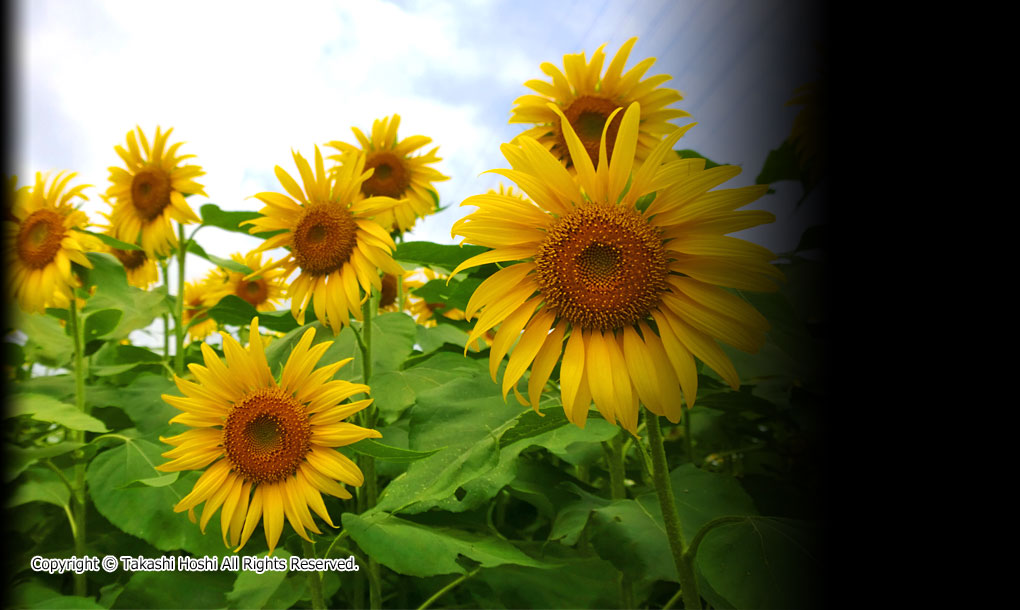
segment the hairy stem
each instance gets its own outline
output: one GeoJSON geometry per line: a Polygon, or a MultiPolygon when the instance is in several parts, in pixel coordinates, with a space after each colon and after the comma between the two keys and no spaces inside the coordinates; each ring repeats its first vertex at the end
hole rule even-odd
{"type": "Polygon", "coordinates": [[[701,608],[701,601],[693,565],[693,556],[685,554],[681,525],[672,489],[663,441],[659,423],[659,416],[646,411],[646,419],[649,443],[653,467],[653,478],[665,525],[668,539],[677,571],[685,609],[701,608]]]}
{"type": "Polygon", "coordinates": [[[175,320],[176,347],[175,360],[175,372],[178,376],[183,375],[184,363],[184,331],[183,318],[185,291],[185,275],[186,243],[184,237],[184,224],[178,224],[178,296],[176,305],[175,320]]]}
{"type": "MultiPolygon", "coordinates": [[[[86,555],[86,499],[85,480],[86,466],[82,450],[78,449],[74,453],[75,461],[75,476],[72,497],[74,523],[72,528],[74,537],[75,555],[80,558],[86,555]]],[[[76,295],[72,294],[69,319],[74,346],[74,365],[76,406],[83,414],[88,412],[85,397],[85,376],[84,365],[83,324],[78,311],[76,295]]],[[[74,574],[74,595],[79,596],[87,596],[87,585],[85,572],[74,574]]],[[[79,430],[73,432],[74,440],[85,443],[85,431],[79,430]]]]}
{"type": "MultiPolygon", "coordinates": [[[[322,573],[317,571],[310,571],[308,574],[308,580],[311,596],[312,608],[316,610],[324,610],[326,607],[323,596],[322,581],[321,583],[322,573]]],[[[316,558],[314,545],[309,541],[302,539],[302,546],[305,558],[316,558]]]]}

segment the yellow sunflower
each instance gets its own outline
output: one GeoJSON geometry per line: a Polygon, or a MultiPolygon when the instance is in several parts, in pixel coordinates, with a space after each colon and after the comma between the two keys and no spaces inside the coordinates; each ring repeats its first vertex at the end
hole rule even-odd
{"type": "Polygon", "coordinates": [[[107,246],[107,251],[120,261],[125,269],[128,283],[141,289],[146,290],[160,279],[156,261],[148,256],[143,250],[122,250],[107,246]]]}
{"type": "Polygon", "coordinates": [[[183,321],[190,340],[203,340],[218,328],[217,321],[208,316],[208,310],[218,301],[219,297],[213,298],[213,292],[210,286],[210,276],[200,282],[185,282],[183,321]]]}
{"type": "Polygon", "coordinates": [[[430,138],[420,135],[398,140],[397,131],[401,116],[395,114],[391,117],[374,121],[370,138],[366,137],[357,127],[351,127],[361,147],[339,141],[328,142],[329,146],[338,150],[340,154],[329,157],[342,163],[349,163],[352,157],[361,154],[366,156],[365,169],[374,169],[373,175],[361,184],[361,195],[366,197],[385,196],[400,200],[400,205],[377,217],[376,221],[390,231],[403,232],[411,228],[418,218],[435,212],[438,195],[432,183],[450,179],[428,165],[441,161],[436,155],[438,146],[423,155],[411,156],[414,152],[430,143],[430,138]]]}
{"type": "Polygon", "coordinates": [[[249,221],[252,233],[281,230],[285,232],[267,239],[255,252],[286,246],[290,251],[288,255],[257,270],[248,277],[263,275],[271,268],[280,267],[287,278],[297,269],[301,273],[288,287],[286,296],[291,299],[292,315],[303,325],[307,304],[313,300],[316,317],[336,333],[350,320],[348,313],[361,320],[362,289],[367,295],[373,287],[381,290],[380,269],[387,273],[402,273],[402,269],[390,256],[396,245],[385,229],[370,219],[380,213],[388,211],[399,202],[389,197],[379,196],[364,198],[358,196],[362,183],[371,175],[364,170],[366,157],[357,155],[330,175],[326,175],[321,154],[317,146],[315,174],[306,160],[296,151],[293,156],[304,184],[304,190],[278,165],[275,173],[289,195],[273,192],[258,193],[255,197],[267,205],[261,210],[262,217],[249,221]]]}
{"type": "Polygon", "coordinates": [[[381,438],[380,432],[341,421],[371,404],[371,399],[342,403],[354,394],[370,392],[369,386],[331,378],[349,359],[314,368],[332,342],[322,342],[312,347],[315,329],[308,329],[290,354],[278,381],[271,375],[256,317],[250,325],[250,341],[247,351],[227,333],[222,333],[226,364],[203,342],[204,365],[188,365],[198,383],[175,377],[175,383],[184,396],[162,395],[163,400],[184,412],[170,421],[191,426],[190,430],[162,441],[176,447],[161,455],[172,460],[156,468],[165,472],[206,469],[190,493],[173,508],[176,512],[188,511],[191,517],[196,506],[205,503],[199,524],[203,532],[210,519],[220,508],[223,543],[237,551],[245,545],[261,518],[270,554],[278,544],[285,518],[302,538],[310,541],[306,529],[320,534],[309,508],[335,529],[320,493],[346,499],[353,497],[340,483],[359,487],[365,478],[356,464],[333,448],[369,438],[381,438]]]}
{"type": "Polygon", "coordinates": [[[181,141],[165,148],[173,128],[162,134],[158,126],[151,148],[144,133],[138,126],[136,139],[134,130],[127,133],[127,150],[118,145],[115,150],[125,163],[127,168],[110,167],[110,186],[105,194],[115,200],[110,218],[114,237],[129,243],[138,243],[149,257],[168,254],[178,243],[171,220],[184,224],[201,221],[185,201],[185,195],[197,194],[206,195],[202,185],[192,179],[205,174],[199,166],[180,164],[195,155],[176,155],[181,141]]]}
{"type": "MultiPolygon", "coordinates": [[[[541,80],[529,80],[524,85],[539,93],[521,96],[515,102],[510,123],[537,124],[519,136],[534,138],[548,150],[570,167],[571,163],[564,131],[561,127],[560,115],[565,116],[594,165],[598,163],[600,140],[607,120],[614,111],[638,102],[642,108],[636,151],[636,161],[643,161],[664,135],[676,129],[668,120],[691,115],[685,111],[666,107],[683,99],[680,92],[658,86],[671,79],[667,74],[640,79],[655,62],[655,58],[646,58],[624,74],[623,69],[636,38],[631,38],[619,49],[603,75],[601,70],[605,59],[604,44],[596,50],[590,63],[586,61],[584,53],[564,55],[564,72],[549,62],[541,64],[541,70],[551,78],[551,83],[541,80]],[[551,101],[558,107],[555,111],[548,106],[551,101]]],[[[620,124],[618,118],[610,124],[607,136],[607,149],[612,156],[620,124]]]]}
{"type": "Polygon", "coordinates": [[[770,262],[775,256],[764,248],[725,234],[775,220],[767,211],[736,211],[765,193],[765,184],[724,190],[709,190],[741,172],[737,167],[725,166],[704,170],[703,159],[680,159],[670,150],[689,126],[676,130],[651,150],[644,164],[632,173],[639,134],[639,104],[633,103],[623,114],[611,161],[606,163],[607,137],[603,134],[597,170],[567,120],[563,120],[566,142],[577,169],[576,178],[532,137],[520,137],[518,145],[504,144],[502,150],[513,170],[490,170],[516,182],[534,203],[492,194],[472,196],[462,203],[480,208],[454,225],[453,233],[493,250],[468,259],[453,272],[490,262],[516,261],[487,278],[472,295],[465,312],[469,320],[481,309],[469,341],[500,324],[490,355],[490,371],[495,381],[498,365],[516,341],[502,381],[504,397],[529,367],[528,399],[517,397],[537,409],[541,393],[557,362],[561,362],[560,391],[565,414],[577,425],[584,425],[591,399],[605,418],[636,434],[639,400],[653,412],[676,422],[681,416],[681,396],[692,406],[697,392],[696,356],[736,389],[740,378],[716,340],[753,353],[763,342],[768,323],[753,307],[722,287],[773,291],[782,275],[770,262]]]}
{"type": "Polygon", "coordinates": [[[8,272],[9,292],[24,311],[43,313],[47,307],[69,308],[73,288],[81,284],[72,272],[71,261],[91,269],[91,264],[83,253],[88,250],[98,250],[101,245],[98,239],[74,229],[83,229],[89,225],[87,215],[74,207],[72,201],[89,199],[81,192],[92,185],[78,185],[67,189],[76,173],[59,172],[50,180],[50,174],[37,173],[34,186],[16,188],[16,178],[8,182],[8,195],[13,197],[12,205],[5,221],[5,255],[8,272]]]}
{"type": "MultiPolygon", "coordinates": [[[[269,269],[260,275],[246,280],[246,274],[221,268],[217,268],[210,276],[210,297],[215,303],[225,296],[232,294],[246,301],[259,311],[275,311],[283,297],[286,286],[283,276],[284,271],[280,269],[269,269]]],[[[261,251],[253,251],[243,256],[239,252],[231,255],[232,260],[254,270],[263,268],[261,251]]]]}

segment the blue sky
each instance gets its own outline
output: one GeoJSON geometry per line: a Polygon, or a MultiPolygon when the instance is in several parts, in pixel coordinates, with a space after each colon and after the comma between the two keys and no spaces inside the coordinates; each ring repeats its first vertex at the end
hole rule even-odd
{"type": "MultiPolygon", "coordinates": [[[[797,108],[784,106],[797,87],[816,78],[821,63],[814,17],[795,2],[478,0],[459,2],[268,2],[23,0],[15,13],[14,162],[22,185],[38,170],[72,169],[95,188],[85,209],[96,223],[108,208],[97,195],[107,188],[108,166],[121,164],[113,149],[137,123],[150,135],[157,125],[174,128],[173,141],[185,140],[183,152],[197,155],[209,198],[191,198],[192,208],[211,201],[226,209],[257,210],[262,206],[249,196],[265,190],[282,191],[272,171],[276,164],[295,175],[291,148],[309,157],[329,140],[353,140],[352,125],[367,132],[373,120],[398,112],[402,118],[398,136],[428,135],[439,148],[440,170],[452,179],[437,185],[445,211],[420,222],[408,238],[455,244],[449,232],[453,222],[474,209],[458,207],[462,199],[495,187],[500,177],[480,172],[507,165],[498,148],[526,127],[507,123],[515,98],[529,92],[522,82],[545,77],[538,67],[545,60],[561,66],[564,53],[592,52],[604,42],[610,58],[627,38],[639,36],[626,67],[650,56],[658,59],[646,75],[667,73],[686,99],[679,104],[698,124],[677,145],[745,169],[729,186],[752,184],[768,152],[788,136],[797,108]]],[[[740,235],[776,250],[792,249],[802,229],[818,221],[820,205],[793,206],[801,194],[799,184],[783,183],[777,193],[750,206],[773,210],[777,223],[740,235]]],[[[199,235],[206,249],[221,256],[255,247],[259,241],[210,229],[199,235]]],[[[203,276],[209,264],[192,257],[188,277],[203,276]]]]}

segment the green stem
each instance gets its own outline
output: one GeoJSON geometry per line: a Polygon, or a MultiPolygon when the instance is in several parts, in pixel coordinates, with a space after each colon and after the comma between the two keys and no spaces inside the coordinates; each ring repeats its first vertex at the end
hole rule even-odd
{"type": "Polygon", "coordinates": [[[176,343],[175,364],[175,372],[178,376],[183,375],[184,363],[184,331],[183,318],[185,291],[185,272],[186,244],[184,237],[184,228],[183,224],[178,224],[178,294],[175,324],[176,343]]]}
{"type": "Polygon", "coordinates": [[[685,443],[685,447],[688,459],[692,464],[695,463],[693,445],[693,441],[691,431],[691,408],[682,409],[683,413],[683,420],[685,443]]]}
{"type": "MultiPolygon", "coordinates": [[[[627,498],[626,490],[624,482],[625,476],[624,454],[623,449],[624,442],[622,429],[609,443],[603,442],[602,445],[607,459],[608,469],[610,476],[610,484],[611,496],[613,500],[623,500],[627,498]]],[[[621,608],[635,608],[633,585],[633,581],[621,570],[620,591],[621,608]]]]}
{"type": "Polygon", "coordinates": [[[659,416],[646,411],[646,421],[653,468],[653,478],[665,525],[668,539],[677,571],[685,609],[701,608],[701,601],[693,564],[693,556],[686,554],[683,542],[682,529],[673,494],[659,420],[659,416]]]}
{"type": "MultiPolygon", "coordinates": [[[[72,494],[74,524],[73,531],[76,557],[84,557],[86,553],[85,461],[82,450],[78,449],[74,452],[75,461],[75,478],[72,494]]],[[[85,389],[82,323],[78,312],[76,296],[72,294],[70,308],[70,323],[74,346],[74,367],[76,394],[76,407],[84,414],[88,411],[85,399],[85,389]]],[[[83,597],[87,595],[87,585],[85,573],[75,573],[74,578],[74,595],[83,597]]],[[[85,431],[74,431],[75,441],[85,443],[85,431]]]]}
{"type": "Polygon", "coordinates": [[[424,610],[430,607],[432,603],[445,594],[469,578],[475,575],[479,571],[479,567],[469,572],[462,575],[438,591],[425,601],[417,610],[424,610]]]}
{"type": "MultiPolygon", "coordinates": [[[[323,598],[323,594],[321,578],[322,576],[321,572],[314,571],[310,571],[307,576],[312,599],[312,608],[316,610],[324,610],[326,606],[323,598]]],[[[314,545],[309,541],[302,539],[302,547],[305,558],[316,558],[314,545]]]]}
{"type": "MultiPolygon", "coordinates": [[[[163,313],[162,317],[164,334],[164,361],[169,362],[170,357],[169,344],[169,333],[170,329],[169,324],[169,316],[167,313],[163,313]]],[[[161,260],[159,263],[162,273],[162,278],[167,294],[170,294],[170,282],[168,272],[168,265],[166,261],[161,260]]]]}
{"type": "MultiPolygon", "coordinates": [[[[372,343],[373,329],[372,318],[378,307],[378,298],[374,293],[363,303],[363,338],[362,351],[363,383],[369,386],[372,373],[372,343]]],[[[378,493],[374,458],[370,456],[362,456],[362,468],[365,480],[364,491],[364,500],[361,504],[361,512],[371,509],[376,505],[378,493]]],[[[369,556],[368,570],[369,574],[369,588],[370,608],[375,609],[381,608],[381,580],[379,563],[369,556]]],[[[364,412],[364,424],[366,428],[374,428],[377,422],[378,410],[373,401],[364,412]]]]}

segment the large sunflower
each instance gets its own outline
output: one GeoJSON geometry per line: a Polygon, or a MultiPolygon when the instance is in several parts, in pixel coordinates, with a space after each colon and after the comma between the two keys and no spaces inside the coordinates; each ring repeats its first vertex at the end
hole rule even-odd
{"type": "Polygon", "coordinates": [[[279,165],[275,169],[277,177],[290,196],[274,192],[260,192],[254,196],[267,205],[261,211],[262,217],[249,221],[252,233],[281,230],[285,232],[267,239],[256,251],[286,246],[290,251],[288,255],[257,270],[248,277],[263,275],[271,268],[282,267],[285,278],[298,269],[301,274],[289,285],[287,293],[295,319],[303,325],[307,304],[313,300],[316,317],[336,333],[349,321],[349,314],[361,320],[362,289],[368,294],[373,287],[381,290],[380,269],[387,273],[402,273],[402,269],[390,256],[396,245],[385,229],[371,219],[397,205],[397,200],[384,196],[362,198],[357,195],[370,173],[365,171],[365,157],[359,154],[328,176],[325,172],[322,155],[316,146],[316,166],[314,176],[308,162],[295,151],[293,156],[304,184],[304,191],[279,165]]]}
{"type": "Polygon", "coordinates": [[[341,421],[372,403],[370,399],[342,403],[354,394],[370,392],[368,386],[331,378],[349,359],[314,368],[332,342],[327,341],[311,346],[316,330],[308,329],[290,354],[278,381],[271,375],[256,318],[251,321],[249,345],[247,351],[227,333],[222,333],[226,365],[207,344],[201,344],[206,366],[189,364],[197,383],[174,377],[178,388],[185,396],[162,395],[165,401],[184,412],[170,421],[191,426],[192,430],[161,440],[176,447],[161,455],[172,460],[156,468],[165,472],[206,469],[191,492],[174,507],[175,512],[190,511],[205,501],[200,523],[203,532],[209,520],[221,506],[221,527],[224,544],[237,550],[244,546],[261,518],[270,554],[278,543],[285,517],[300,536],[310,541],[305,528],[320,534],[309,508],[335,528],[321,496],[323,492],[346,500],[353,496],[338,482],[359,487],[365,478],[356,464],[333,448],[368,438],[381,438],[380,432],[341,421]]]}
{"type": "MultiPolygon", "coordinates": [[[[217,267],[210,276],[209,282],[211,299],[216,303],[225,296],[232,294],[246,301],[259,311],[274,311],[283,297],[286,287],[283,270],[271,268],[258,276],[247,278],[247,274],[217,267]]],[[[262,253],[258,251],[253,251],[243,256],[239,252],[231,255],[232,260],[254,270],[263,268],[262,253]]]]}
{"type": "Polygon", "coordinates": [[[352,157],[361,154],[366,156],[365,169],[374,169],[373,175],[362,183],[360,192],[364,197],[386,196],[401,200],[399,205],[375,219],[390,231],[403,232],[411,228],[419,217],[423,217],[435,211],[438,195],[432,183],[450,179],[429,165],[442,160],[436,156],[437,146],[424,155],[411,156],[414,152],[430,143],[430,138],[420,135],[398,140],[397,131],[401,116],[395,115],[374,122],[369,139],[357,127],[352,128],[360,147],[339,140],[327,144],[341,152],[331,157],[342,164],[350,161],[352,157]]]}
{"type": "Polygon", "coordinates": [[[118,145],[115,150],[125,163],[127,168],[110,167],[110,185],[105,195],[114,199],[113,210],[109,217],[115,238],[131,243],[138,243],[148,256],[168,254],[178,243],[171,220],[186,224],[201,221],[185,201],[185,195],[197,194],[206,195],[202,185],[192,179],[205,174],[197,165],[181,165],[182,161],[195,155],[176,155],[181,141],[165,148],[173,128],[162,134],[158,126],[151,148],[144,132],[137,126],[137,140],[134,131],[127,132],[127,150],[118,145]]]}
{"type": "Polygon", "coordinates": [[[769,263],[775,255],[759,246],[724,235],[775,219],[765,211],[736,211],[767,191],[763,185],[715,191],[709,190],[739,173],[738,167],[724,166],[703,171],[703,159],[679,159],[670,149],[688,128],[679,128],[651,150],[644,164],[632,174],[639,131],[639,104],[633,103],[623,115],[611,162],[606,163],[606,135],[602,136],[597,170],[566,119],[562,123],[571,157],[577,168],[576,178],[535,140],[527,136],[501,147],[513,170],[491,170],[516,182],[534,203],[492,194],[471,196],[463,204],[481,208],[455,224],[453,233],[493,250],[468,259],[454,271],[490,262],[518,261],[487,278],[472,295],[465,312],[469,320],[481,309],[469,342],[499,324],[489,359],[494,381],[499,363],[516,342],[502,380],[504,396],[531,366],[527,395],[534,409],[555,365],[561,361],[560,388],[563,407],[570,421],[583,426],[592,399],[605,418],[636,434],[639,400],[655,413],[677,422],[681,415],[681,389],[689,407],[697,394],[696,356],[736,389],[740,378],[716,340],[753,353],[761,346],[768,323],[752,306],[722,287],[771,291],[782,274],[769,263]]]}
{"type": "MultiPolygon", "coordinates": [[[[590,63],[586,61],[584,53],[564,55],[564,72],[549,62],[541,63],[541,70],[551,78],[551,83],[541,80],[529,80],[524,85],[539,93],[521,96],[515,102],[510,123],[529,123],[538,125],[523,132],[521,136],[534,138],[570,167],[571,163],[564,131],[561,127],[560,116],[565,116],[594,164],[598,163],[600,138],[607,120],[614,111],[638,101],[642,109],[635,158],[642,162],[663,136],[676,128],[667,121],[690,115],[685,110],[666,108],[684,98],[679,91],[658,86],[672,78],[666,74],[640,79],[655,62],[655,58],[646,58],[624,74],[623,69],[636,38],[631,38],[619,49],[603,75],[601,70],[605,59],[604,44],[596,50],[590,63]],[[558,107],[555,111],[548,106],[551,101],[558,107]]],[[[607,149],[612,156],[620,124],[618,118],[610,124],[607,136],[607,149]]]]}
{"type": "Polygon", "coordinates": [[[81,192],[91,185],[78,185],[68,189],[70,183],[77,173],[59,172],[49,181],[49,174],[37,173],[34,187],[16,188],[16,179],[9,182],[8,193],[13,199],[9,214],[5,220],[5,255],[8,272],[9,292],[24,311],[43,313],[47,307],[69,308],[73,287],[79,286],[79,280],[73,275],[71,261],[91,269],[91,264],[83,253],[88,250],[97,250],[102,246],[96,238],[75,230],[87,227],[89,223],[86,213],[74,208],[73,201],[89,199],[81,192]]]}

